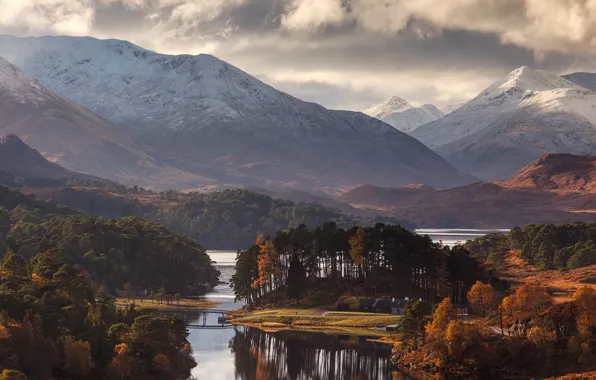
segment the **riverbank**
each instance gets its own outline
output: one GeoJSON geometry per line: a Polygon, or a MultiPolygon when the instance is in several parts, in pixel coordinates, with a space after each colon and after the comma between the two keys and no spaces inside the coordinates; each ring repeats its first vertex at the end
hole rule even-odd
{"type": "MultiPolygon", "coordinates": [[[[249,313],[243,317],[231,319],[232,324],[259,328],[266,332],[275,332],[283,330],[294,330],[323,332],[333,334],[360,335],[399,339],[399,333],[384,330],[389,326],[396,326],[400,320],[399,316],[374,313],[348,312],[329,311],[322,309],[268,309],[249,313]]],[[[394,343],[395,340],[389,339],[382,341],[394,343]]]]}

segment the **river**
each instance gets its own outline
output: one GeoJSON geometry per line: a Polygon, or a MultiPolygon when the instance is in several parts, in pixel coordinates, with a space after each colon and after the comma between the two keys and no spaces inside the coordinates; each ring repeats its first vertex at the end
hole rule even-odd
{"type": "MultiPolygon", "coordinates": [[[[193,348],[195,357],[198,364],[193,370],[192,375],[199,380],[341,380],[345,379],[376,380],[407,379],[404,375],[394,373],[390,360],[391,351],[389,346],[370,342],[364,338],[299,332],[264,333],[258,329],[239,327],[235,329],[211,330],[190,330],[189,341],[193,348]]],[[[225,283],[214,288],[205,298],[222,303],[219,308],[226,310],[240,309],[242,303],[234,302],[234,295],[228,283],[234,271],[236,252],[230,251],[208,251],[221,273],[221,281],[225,283]]],[[[441,241],[448,246],[489,233],[503,230],[424,229],[416,232],[429,235],[435,241],[441,241]]],[[[207,324],[216,325],[218,315],[210,313],[207,317],[207,324]]]]}

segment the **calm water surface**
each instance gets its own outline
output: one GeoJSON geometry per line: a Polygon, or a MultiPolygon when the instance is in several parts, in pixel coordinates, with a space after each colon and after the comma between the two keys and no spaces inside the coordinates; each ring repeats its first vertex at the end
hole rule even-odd
{"type": "MultiPolygon", "coordinates": [[[[368,342],[365,338],[296,332],[264,333],[257,329],[239,327],[235,329],[215,330],[190,330],[189,341],[193,348],[197,364],[192,373],[195,378],[201,380],[340,380],[347,379],[374,380],[406,379],[405,375],[392,375],[390,346],[368,342]]],[[[220,309],[231,310],[240,308],[243,304],[234,302],[234,294],[227,283],[233,274],[236,252],[228,251],[208,251],[221,273],[221,280],[226,283],[216,287],[205,297],[221,303],[220,309]]],[[[504,230],[423,229],[416,232],[423,234],[427,234],[435,241],[440,241],[450,246],[491,232],[508,232],[504,230]]],[[[218,316],[210,313],[207,317],[207,324],[216,325],[218,316]]],[[[201,319],[190,323],[202,324],[201,319]]]]}
{"type": "Polygon", "coordinates": [[[507,233],[510,229],[417,229],[416,233],[423,235],[428,235],[436,242],[441,242],[446,245],[451,246],[459,244],[463,244],[468,240],[472,240],[490,233],[497,232],[507,233]]]}

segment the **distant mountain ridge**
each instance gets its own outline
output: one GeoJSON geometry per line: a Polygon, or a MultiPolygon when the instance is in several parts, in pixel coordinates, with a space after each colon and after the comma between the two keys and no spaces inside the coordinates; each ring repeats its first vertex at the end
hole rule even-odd
{"type": "Polygon", "coordinates": [[[485,180],[506,179],[521,168],[546,153],[596,154],[596,93],[556,75],[523,67],[513,71],[502,80],[493,84],[472,100],[443,118],[420,127],[411,134],[440,154],[459,169],[485,180]]]}
{"type": "Polygon", "coordinates": [[[491,182],[481,182],[446,190],[438,190],[425,186],[410,186],[398,188],[385,188],[369,185],[355,188],[342,194],[336,200],[349,204],[354,207],[377,211],[381,214],[397,218],[406,218],[423,228],[510,228],[511,226],[535,223],[565,223],[582,220],[593,220],[596,209],[596,156],[583,156],[564,154],[547,154],[523,168],[507,180],[491,182]]]}
{"type": "Polygon", "coordinates": [[[397,97],[393,97],[377,105],[361,112],[365,114],[383,121],[391,125],[402,132],[409,133],[413,131],[420,126],[439,119],[443,117],[444,113],[435,106],[430,104],[426,104],[420,107],[413,107],[404,99],[397,97]]]}
{"type": "Polygon", "coordinates": [[[573,74],[562,75],[562,79],[563,78],[578,85],[583,87],[592,91],[596,91],[596,73],[583,72],[571,73],[573,74]]]}
{"type": "Polygon", "coordinates": [[[169,56],[148,51],[125,41],[67,37],[18,38],[0,35],[0,52],[52,90],[97,113],[128,131],[163,163],[199,177],[192,187],[215,183],[274,188],[316,189],[331,192],[345,187],[368,183],[390,186],[423,183],[443,188],[469,183],[475,179],[457,171],[441,157],[416,140],[373,118],[354,112],[328,110],[316,104],[304,102],[272,88],[229,64],[209,55],[189,56],[169,56]]]}
{"type": "Polygon", "coordinates": [[[556,192],[564,194],[596,194],[596,156],[585,156],[566,154],[546,154],[539,159],[533,162],[516,173],[512,178],[502,181],[495,181],[499,186],[511,188],[530,188],[556,192]]]}

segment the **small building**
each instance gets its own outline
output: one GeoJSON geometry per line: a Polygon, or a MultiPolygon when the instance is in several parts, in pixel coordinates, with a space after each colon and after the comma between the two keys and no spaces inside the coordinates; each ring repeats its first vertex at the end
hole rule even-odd
{"type": "Polygon", "coordinates": [[[468,310],[468,306],[469,305],[461,303],[463,304],[454,304],[453,306],[458,316],[468,316],[469,314],[468,310]]]}
{"type": "Polygon", "coordinates": [[[394,315],[401,315],[405,313],[407,304],[409,300],[407,299],[409,298],[401,299],[393,298],[391,301],[391,314],[394,315]]]}
{"type": "Polygon", "coordinates": [[[373,311],[379,313],[387,313],[387,314],[391,313],[391,303],[392,303],[390,299],[377,299],[374,304],[373,307],[373,311]]]}

